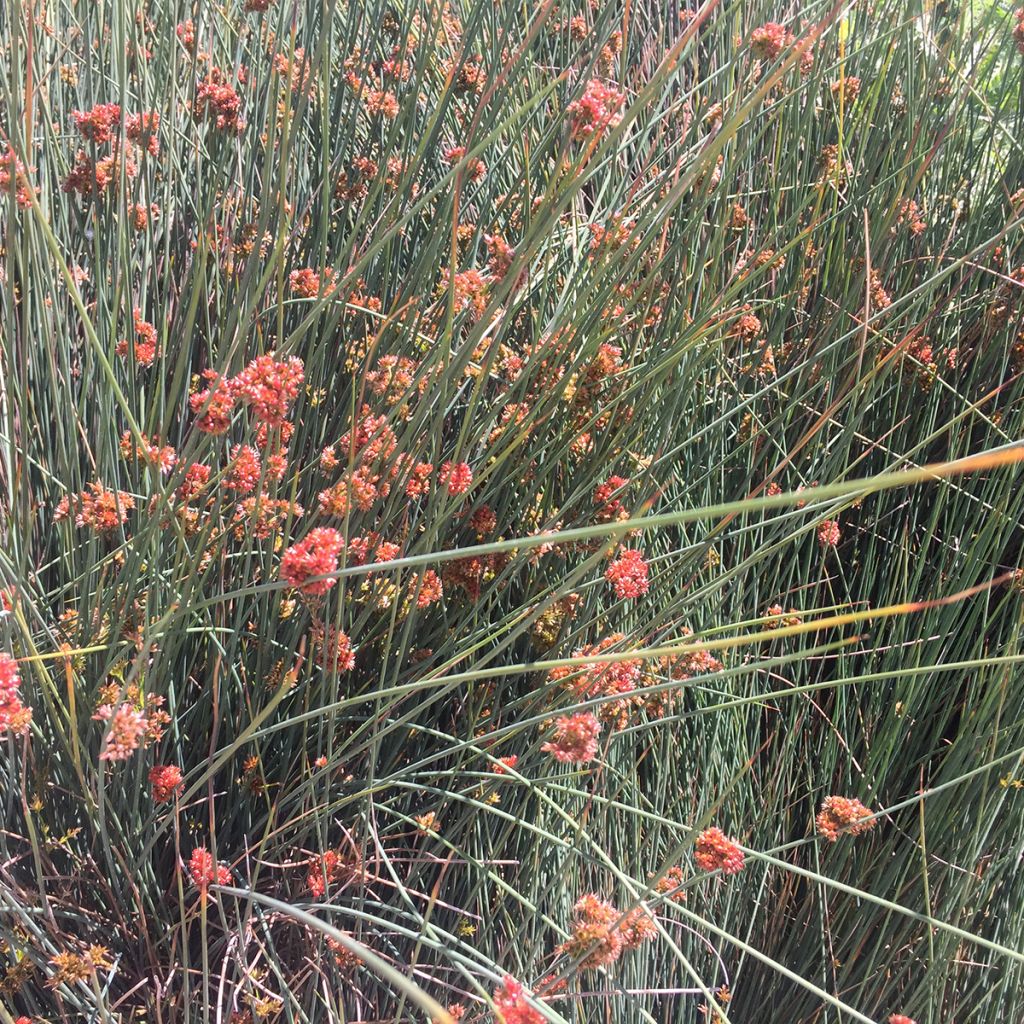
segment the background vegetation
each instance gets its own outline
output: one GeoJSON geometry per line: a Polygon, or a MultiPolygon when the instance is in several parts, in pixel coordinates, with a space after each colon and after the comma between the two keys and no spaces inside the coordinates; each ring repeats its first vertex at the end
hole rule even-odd
{"type": "Polygon", "coordinates": [[[500,2],[16,0],[2,7],[0,321],[0,648],[10,656],[0,766],[0,1019],[301,1022],[403,1020],[816,1022],[1000,1023],[1024,1018],[1024,710],[1019,443],[1023,393],[1021,18],[1007,5],[917,1],[500,2]],[[563,763],[554,716],[592,713],[602,725],[592,757],[563,763]],[[705,871],[693,844],[712,825],[743,849],[740,872],[705,871]],[[832,794],[862,801],[872,816],[832,842],[815,817],[832,794]],[[337,530],[309,542],[324,586],[301,588],[285,557],[315,529],[337,530]],[[591,934],[574,905],[591,892],[617,909],[591,934]],[[639,949],[619,950],[622,916],[640,908],[639,949]]]}

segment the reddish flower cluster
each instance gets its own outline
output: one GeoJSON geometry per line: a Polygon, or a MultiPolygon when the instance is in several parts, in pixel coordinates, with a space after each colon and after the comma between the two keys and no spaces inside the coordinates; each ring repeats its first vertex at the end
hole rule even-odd
{"type": "Polygon", "coordinates": [[[564,763],[587,763],[596,756],[601,723],[592,712],[580,712],[569,716],[559,716],[555,722],[555,731],[552,739],[542,745],[541,750],[550,754],[558,761],[564,763]]]}
{"type": "Polygon", "coordinates": [[[20,207],[25,208],[31,205],[32,190],[27,180],[27,171],[25,166],[9,144],[4,151],[0,152],[0,195],[10,194],[13,189],[16,204],[20,207]]]}
{"type": "Polygon", "coordinates": [[[156,765],[149,770],[148,778],[152,788],[153,802],[158,804],[168,802],[180,794],[184,787],[182,771],[177,765],[156,765]]]}
{"type": "Polygon", "coordinates": [[[85,140],[96,145],[106,144],[113,140],[115,131],[120,127],[121,119],[121,110],[120,105],[113,103],[95,105],[91,110],[85,112],[76,110],[72,112],[72,119],[76,128],[85,140]]]}
{"type": "Polygon", "coordinates": [[[128,140],[150,155],[157,156],[159,151],[159,143],[158,134],[160,123],[160,115],[156,112],[148,112],[146,113],[129,115],[125,120],[125,130],[128,140]]]}
{"type": "Polygon", "coordinates": [[[192,412],[200,417],[195,424],[197,429],[203,432],[217,435],[226,433],[230,425],[230,419],[234,404],[234,395],[230,383],[214,370],[208,369],[203,372],[203,377],[208,383],[207,387],[191,395],[189,401],[192,412]]]}
{"type": "Polygon", "coordinates": [[[634,599],[647,593],[649,586],[647,564],[639,550],[625,548],[609,566],[605,572],[605,579],[613,585],[616,595],[620,599],[634,599]]]}
{"type": "Polygon", "coordinates": [[[348,635],[344,632],[332,626],[327,626],[322,628],[314,630],[314,638],[319,649],[319,661],[324,668],[338,673],[350,671],[355,667],[355,653],[348,635]]]}
{"type": "Polygon", "coordinates": [[[1012,34],[1019,51],[1024,55],[1024,8],[1019,8],[1014,15],[1016,23],[1012,34]]]}
{"type": "Polygon", "coordinates": [[[189,871],[193,884],[201,890],[206,890],[210,884],[226,885],[230,884],[231,878],[230,870],[226,865],[215,862],[212,854],[204,847],[197,847],[192,852],[189,862],[189,871]]]}
{"type": "Polygon", "coordinates": [[[580,700],[598,697],[620,698],[601,703],[597,713],[602,722],[614,728],[622,728],[627,722],[630,710],[636,702],[630,695],[641,684],[644,673],[643,660],[631,658],[614,661],[594,659],[595,655],[619,645],[626,639],[622,633],[614,633],[592,645],[587,645],[574,651],[573,659],[586,659],[586,664],[560,666],[549,673],[550,681],[562,681],[574,698],[580,700]]]}
{"type": "Polygon", "coordinates": [[[359,863],[335,850],[328,850],[321,856],[314,857],[308,862],[307,885],[314,898],[322,898],[326,894],[327,886],[340,884],[359,875],[360,871],[359,863]]]}
{"type": "Polygon", "coordinates": [[[573,139],[586,139],[599,136],[622,121],[620,111],[625,101],[625,95],[612,85],[608,85],[595,78],[588,82],[582,96],[569,104],[567,109],[570,119],[570,132],[573,139]]]}
{"type": "Polygon", "coordinates": [[[706,872],[721,871],[725,874],[736,874],[744,867],[745,859],[743,852],[734,841],[730,839],[717,827],[711,827],[704,830],[698,837],[695,845],[694,860],[701,869],[706,872]]]}
{"type": "Polygon", "coordinates": [[[453,496],[466,493],[472,484],[473,474],[470,466],[464,462],[459,463],[445,462],[439,472],[439,482],[447,487],[448,493],[453,496]]]}
{"type": "Polygon", "coordinates": [[[116,707],[105,704],[98,709],[93,718],[109,722],[109,730],[104,740],[104,748],[100,756],[100,760],[115,761],[128,759],[134,751],[138,749],[147,735],[149,725],[145,712],[131,703],[124,702],[116,707]]]}
{"type": "Polygon", "coordinates": [[[33,711],[23,705],[20,698],[20,678],[16,660],[4,652],[0,652],[0,735],[7,731],[17,735],[27,734],[33,711]]]}
{"type": "Polygon", "coordinates": [[[558,951],[580,961],[580,967],[590,969],[607,966],[617,960],[623,951],[635,949],[658,933],[649,911],[639,906],[624,916],[615,906],[591,893],[580,898],[574,907],[572,936],[558,947],[558,951]]]}
{"type": "Polygon", "coordinates": [[[841,531],[838,521],[829,519],[824,521],[818,525],[817,530],[818,539],[822,547],[834,547],[839,544],[841,537],[841,531]]]}
{"type": "Polygon", "coordinates": [[[217,68],[212,68],[205,79],[198,83],[192,106],[192,115],[197,122],[206,121],[213,124],[220,131],[240,133],[244,126],[241,117],[241,99],[234,87],[228,82],[225,73],[217,68]]]}
{"type": "Polygon", "coordinates": [[[752,53],[759,59],[772,60],[779,56],[783,49],[792,42],[792,36],[781,24],[769,22],[753,30],[750,37],[750,45],[752,53]]]}
{"type": "Polygon", "coordinates": [[[416,604],[419,609],[423,609],[443,599],[443,582],[434,570],[426,570],[421,577],[415,573],[412,577],[409,584],[410,593],[416,594],[416,604]]]}
{"type": "Polygon", "coordinates": [[[836,842],[840,834],[858,835],[875,827],[876,822],[868,808],[855,798],[848,798],[834,795],[826,797],[815,820],[818,831],[831,842],[836,842]]]}
{"type": "Polygon", "coordinates": [[[143,318],[142,311],[136,307],[133,311],[133,323],[135,335],[132,340],[123,339],[116,345],[116,351],[119,356],[126,357],[130,354],[134,357],[136,364],[142,367],[148,367],[152,365],[158,353],[158,345],[157,332],[155,326],[143,318]]]}
{"type": "Polygon", "coordinates": [[[529,1002],[527,993],[522,984],[511,977],[506,976],[501,987],[494,995],[494,1002],[500,1024],[545,1024],[547,1018],[529,1002]]]}
{"type": "Polygon", "coordinates": [[[614,927],[621,914],[612,904],[592,894],[586,894],[578,900],[573,909],[573,928],[571,937],[557,948],[559,952],[579,961],[579,967],[586,969],[606,966],[618,959],[622,951],[622,933],[614,927]]]}
{"type": "Polygon", "coordinates": [[[597,509],[596,517],[598,522],[607,523],[628,518],[629,514],[619,497],[611,497],[628,485],[629,479],[616,475],[612,475],[596,487],[593,493],[593,501],[597,509]]]}
{"type": "Polygon", "coordinates": [[[673,866],[654,884],[654,891],[665,896],[672,902],[681,903],[686,901],[686,892],[682,887],[685,881],[683,870],[680,866],[673,866]]]}
{"type": "Polygon", "coordinates": [[[342,535],[336,529],[322,527],[314,529],[301,541],[285,550],[281,564],[281,578],[290,585],[311,596],[322,596],[336,584],[334,579],[316,580],[312,578],[332,573],[338,569],[338,557],[345,545],[342,535]]]}
{"type": "Polygon", "coordinates": [[[277,362],[271,353],[253,359],[232,381],[232,387],[235,394],[242,402],[250,407],[258,420],[273,426],[280,425],[288,414],[291,404],[299,394],[304,378],[303,364],[300,359],[292,356],[277,362]]]}
{"type": "Polygon", "coordinates": [[[888,1024],[916,1024],[916,1022],[910,1017],[900,1014],[893,1013],[888,1019],[888,1024]]]}
{"type": "Polygon", "coordinates": [[[172,446],[161,446],[157,438],[150,439],[142,434],[141,443],[136,443],[130,431],[125,431],[122,435],[119,446],[122,454],[126,459],[136,458],[141,462],[152,466],[158,469],[163,473],[169,472],[174,466],[177,459],[177,454],[172,446]]]}
{"type": "Polygon", "coordinates": [[[322,274],[309,267],[292,270],[289,275],[289,286],[292,292],[301,298],[315,298],[322,295],[326,296],[332,294],[336,287],[333,271],[328,268],[322,274]]]}
{"type": "Polygon", "coordinates": [[[442,277],[437,290],[438,298],[446,298],[451,287],[453,299],[453,307],[456,314],[466,313],[472,321],[478,320],[486,310],[488,301],[488,282],[479,271],[472,269],[455,273],[454,278],[446,267],[442,272],[442,277]]]}
{"type": "Polygon", "coordinates": [[[59,522],[73,514],[75,525],[80,528],[87,527],[101,534],[111,533],[126,522],[128,512],[135,507],[134,499],[124,491],[109,491],[99,481],[88,484],[85,490],[74,496],[64,496],[59,502],[54,513],[54,521],[59,522]]]}

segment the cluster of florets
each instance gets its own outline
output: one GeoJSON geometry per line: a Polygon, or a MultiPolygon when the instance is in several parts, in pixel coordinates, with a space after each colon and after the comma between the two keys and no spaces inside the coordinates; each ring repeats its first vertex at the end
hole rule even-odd
{"type": "Polygon", "coordinates": [[[616,475],[611,475],[604,482],[596,486],[593,495],[593,503],[597,507],[596,518],[598,522],[608,523],[629,518],[629,513],[618,495],[629,485],[629,479],[616,475]]]}
{"type": "Polygon", "coordinates": [[[857,799],[832,795],[825,798],[815,821],[817,829],[829,842],[836,842],[841,834],[858,835],[873,828],[876,823],[871,811],[857,799]]]}
{"type": "Polygon", "coordinates": [[[132,155],[121,148],[120,131],[123,123],[126,137],[138,153],[156,156],[159,151],[159,113],[153,112],[132,114],[122,119],[122,109],[117,103],[97,104],[88,111],[73,111],[72,118],[76,129],[90,148],[77,150],[74,164],[62,187],[64,192],[76,192],[85,197],[103,193],[123,176],[131,178],[137,174],[138,168],[132,155]],[[101,158],[95,148],[110,145],[110,150],[101,158]]]}
{"type": "Polygon", "coordinates": [[[580,712],[572,715],[556,717],[553,737],[542,745],[541,750],[552,755],[558,761],[564,763],[585,763],[591,761],[596,755],[598,747],[598,737],[601,731],[601,723],[592,712],[580,712]]]}
{"type": "Polygon", "coordinates": [[[270,429],[286,428],[285,419],[301,389],[304,373],[302,361],[295,357],[276,360],[272,352],[253,359],[236,377],[226,378],[212,369],[205,370],[202,378],[208,382],[206,387],[193,393],[189,401],[192,410],[198,417],[195,428],[206,433],[222,434],[228,431],[236,399],[249,407],[260,424],[263,438],[268,439],[270,429]]]}
{"type": "Polygon", "coordinates": [[[501,986],[494,994],[494,1004],[498,1014],[498,1020],[504,1024],[545,1024],[547,1017],[529,1002],[529,996],[522,984],[511,977],[506,975],[501,986]]]}
{"type": "Polygon", "coordinates": [[[117,343],[115,350],[118,355],[124,357],[131,355],[138,366],[146,368],[153,364],[158,353],[158,340],[156,327],[144,319],[141,309],[135,308],[133,312],[133,319],[134,337],[130,339],[123,339],[117,343]]]}
{"type": "Polygon", "coordinates": [[[149,771],[148,778],[152,788],[153,801],[157,804],[169,802],[180,795],[184,787],[182,770],[176,765],[155,765],[149,771]]]}
{"type": "Polygon", "coordinates": [[[136,459],[140,462],[158,469],[162,473],[167,473],[173,468],[177,460],[177,454],[172,446],[162,446],[158,438],[148,438],[143,433],[137,443],[130,431],[125,431],[121,437],[119,447],[122,454],[126,459],[136,459]]]}
{"type": "Polygon", "coordinates": [[[359,877],[362,873],[362,867],[357,853],[347,856],[336,850],[330,849],[322,855],[311,858],[308,864],[306,883],[311,894],[316,898],[323,898],[329,886],[339,885],[359,877]]]}
{"type": "Polygon", "coordinates": [[[820,545],[825,548],[837,546],[841,539],[841,530],[838,520],[830,519],[820,523],[817,528],[817,535],[820,545]]]}
{"type": "Polygon", "coordinates": [[[487,280],[478,270],[470,269],[452,274],[446,267],[442,272],[441,280],[436,291],[437,297],[444,300],[451,291],[454,310],[456,314],[466,313],[471,321],[477,321],[486,310],[489,296],[489,285],[487,280]]]}
{"type": "Polygon", "coordinates": [[[657,934],[657,928],[651,914],[643,907],[638,907],[624,915],[611,903],[591,893],[580,898],[574,906],[572,936],[557,950],[579,961],[582,968],[595,968],[607,966],[617,960],[622,952],[638,948],[645,941],[657,934]]]}
{"type": "Polygon", "coordinates": [[[101,702],[93,716],[94,720],[106,722],[108,726],[100,759],[107,761],[126,761],[136,750],[161,742],[166,726],[172,721],[163,707],[165,700],[162,696],[151,693],[144,694],[135,686],[128,687],[125,700],[119,700],[119,688],[115,682],[101,688],[101,702]]]}
{"type": "Polygon", "coordinates": [[[194,885],[201,890],[205,891],[211,884],[226,885],[230,884],[231,878],[230,869],[225,865],[216,862],[209,850],[202,846],[194,849],[189,860],[189,874],[194,885]]]}
{"type": "Polygon", "coordinates": [[[339,531],[331,528],[320,527],[314,529],[301,541],[288,548],[282,557],[280,573],[282,580],[309,596],[323,596],[337,583],[335,579],[316,579],[336,572],[338,567],[338,557],[345,545],[344,539],[339,531]]]}
{"type": "Polygon", "coordinates": [[[780,23],[768,22],[753,30],[750,36],[750,45],[752,53],[759,59],[768,60],[773,60],[778,57],[785,48],[793,42],[793,36],[780,23]]]}
{"type": "Polygon", "coordinates": [[[338,673],[350,671],[355,667],[355,652],[349,637],[345,632],[333,626],[314,623],[313,640],[318,652],[318,661],[324,669],[338,673]]]}
{"type": "Polygon", "coordinates": [[[0,196],[8,194],[13,190],[16,204],[25,209],[31,205],[33,190],[27,179],[27,170],[24,164],[17,156],[9,144],[0,154],[0,196]]]}
{"type": "Polygon", "coordinates": [[[623,728],[627,722],[630,711],[636,702],[632,695],[644,678],[644,662],[640,659],[605,660],[594,657],[623,643],[625,636],[615,632],[593,645],[587,645],[574,651],[573,657],[584,664],[559,666],[549,672],[549,679],[563,684],[576,700],[599,698],[613,698],[602,702],[597,711],[598,718],[612,728],[623,728]]]}
{"type": "Polygon", "coordinates": [[[283,422],[300,391],[304,378],[303,361],[293,356],[277,362],[271,353],[256,357],[232,381],[233,392],[243,403],[249,406],[257,419],[271,425],[278,425],[283,422]]]}
{"type": "Polygon", "coordinates": [[[333,294],[337,287],[334,273],[329,267],[320,273],[311,267],[294,269],[289,275],[289,289],[300,298],[315,298],[333,294]]]}
{"type": "Polygon", "coordinates": [[[570,131],[572,138],[580,140],[601,136],[605,131],[618,125],[621,120],[621,110],[625,101],[625,95],[613,85],[607,84],[594,77],[588,82],[581,97],[571,102],[567,109],[570,119],[570,131]]]}
{"type": "Polygon", "coordinates": [[[241,117],[241,99],[237,91],[229,82],[225,73],[217,68],[212,68],[205,79],[198,83],[192,106],[192,116],[198,122],[205,121],[212,124],[220,131],[235,133],[240,133],[244,126],[241,117]]]}
{"type": "Polygon", "coordinates": [[[1015,26],[1013,30],[1013,37],[1019,51],[1024,55],[1024,6],[1016,11],[1014,16],[1016,20],[1015,26]]]}
{"type": "Polygon", "coordinates": [[[605,570],[605,579],[612,584],[617,598],[622,599],[634,599],[647,593],[649,588],[648,566],[639,550],[624,548],[605,570]]]}
{"type": "Polygon", "coordinates": [[[7,731],[16,735],[25,735],[28,731],[32,716],[32,710],[23,705],[20,698],[20,677],[16,660],[4,652],[0,652],[0,735],[7,731]]]}
{"type": "Polygon", "coordinates": [[[736,843],[716,827],[709,827],[698,836],[695,846],[694,859],[699,868],[707,872],[720,871],[724,874],[735,874],[743,869],[745,861],[744,853],[736,843]]]}
{"type": "Polygon", "coordinates": [[[87,485],[86,489],[76,495],[62,497],[54,512],[54,521],[59,522],[73,515],[75,524],[79,528],[89,528],[100,534],[108,534],[123,526],[127,519],[128,514],[135,506],[134,498],[126,492],[106,489],[103,484],[97,481],[87,485]]]}

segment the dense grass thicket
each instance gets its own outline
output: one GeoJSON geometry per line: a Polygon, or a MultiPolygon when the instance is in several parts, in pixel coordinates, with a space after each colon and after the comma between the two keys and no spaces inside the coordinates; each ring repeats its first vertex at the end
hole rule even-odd
{"type": "Polygon", "coordinates": [[[9,0],[0,18],[0,1020],[172,1024],[379,1022],[782,1024],[1006,1024],[1024,1019],[1024,476],[1024,106],[1024,10],[952,0],[545,0],[9,0]]]}

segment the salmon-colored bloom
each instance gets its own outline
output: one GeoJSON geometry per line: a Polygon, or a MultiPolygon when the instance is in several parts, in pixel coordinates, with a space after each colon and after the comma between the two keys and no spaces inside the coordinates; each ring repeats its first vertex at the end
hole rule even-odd
{"type": "Polygon", "coordinates": [[[4,652],[0,652],[0,735],[7,731],[17,735],[23,735],[27,733],[33,712],[22,704],[20,697],[20,677],[16,660],[4,652]]]}
{"type": "Polygon", "coordinates": [[[550,754],[557,760],[563,763],[584,763],[593,759],[596,755],[598,747],[598,739],[601,729],[601,723],[593,713],[581,712],[568,716],[559,716],[555,722],[555,732],[553,738],[542,745],[541,750],[550,754]]]}
{"type": "Polygon", "coordinates": [[[791,41],[792,37],[782,25],[774,22],[769,22],[753,30],[750,37],[750,46],[753,53],[758,59],[774,60],[791,41]]]}
{"type": "Polygon", "coordinates": [[[466,493],[469,489],[473,480],[472,468],[466,462],[454,463],[449,461],[442,465],[439,472],[439,480],[441,484],[446,486],[449,494],[458,495],[466,493]]]}
{"type": "Polygon", "coordinates": [[[570,119],[570,131],[573,139],[585,139],[603,134],[606,130],[615,126],[622,120],[619,112],[625,101],[625,95],[612,85],[608,85],[596,78],[587,83],[582,97],[570,103],[567,109],[570,119]]]}
{"type": "Polygon", "coordinates": [[[340,532],[331,528],[321,527],[314,529],[301,541],[286,550],[281,561],[281,578],[289,584],[312,596],[323,595],[335,585],[335,579],[312,579],[335,572],[338,567],[338,556],[346,544],[340,532]]]}
{"type": "Polygon", "coordinates": [[[209,383],[206,388],[191,395],[189,401],[192,412],[199,416],[195,425],[197,429],[203,432],[217,435],[226,433],[230,425],[231,413],[234,406],[234,395],[230,383],[213,369],[204,370],[202,377],[209,383]]]}
{"type": "Polygon", "coordinates": [[[211,853],[204,847],[197,847],[192,852],[189,862],[189,872],[194,885],[203,891],[211,884],[226,885],[230,884],[231,876],[229,868],[225,865],[215,862],[211,853]]]}
{"type": "Polygon", "coordinates": [[[711,872],[720,870],[725,874],[736,874],[744,867],[745,859],[743,852],[734,841],[730,839],[717,827],[709,827],[698,836],[695,847],[694,860],[703,871],[711,872]]]}
{"type": "Polygon", "coordinates": [[[527,992],[521,984],[510,976],[505,976],[501,987],[494,995],[494,1002],[500,1024],[545,1024],[546,1018],[542,1013],[529,1003],[527,992]]]}
{"type": "Polygon", "coordinates": [[[85,112],[76,110],[72,112],[72,119],[77,129],[84,139],[97,145],[108,143],[114,138],[114,131],[120,126],[121,118],[121,107],[115,103],[95,105],[91,110],[85,112]]]}
{"type": "Polygon", "coordinates": [[[871,811],[857,799],[832,795],[826,797],[815,820],[818,831],[831,842],[836,842],[840,834],[858,835],[873,828],[876,823],[871,811]]]}
{"type": "Polygon", "coordinates": [[[647,564],[640,551],[633,549],[626,549],[611,563],[605,573],[606,580],[612,584],[617,597],[621,599],[634,599],[648,592],[649,585],[647,564]]]}
{"type": "Polygon", "coordinates": [[[154,803],[163,803],[168,802],[180,794],[184,787],[182,771],[177,765],[155,765],[150,769],[148,777],[151,785],[154,803]]]}
{"type": "Polygon", "coordinates": [[[621,914],[612,904],[591,893],[585,895],[578,900],[573,911],[573,929],[570,938],[560,945],[557,951],[579,961],[579,966],[585,969],[606,966],[618,959],[623,947],[623,934],[615,925],[621,914]]]}

